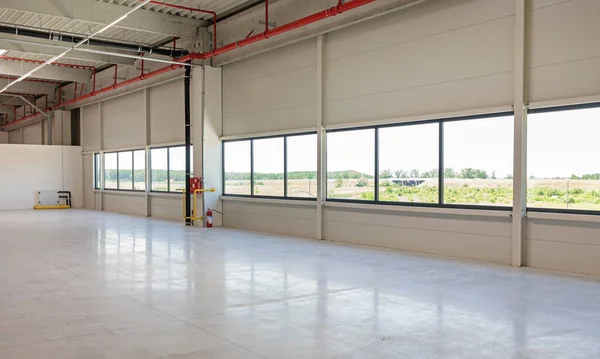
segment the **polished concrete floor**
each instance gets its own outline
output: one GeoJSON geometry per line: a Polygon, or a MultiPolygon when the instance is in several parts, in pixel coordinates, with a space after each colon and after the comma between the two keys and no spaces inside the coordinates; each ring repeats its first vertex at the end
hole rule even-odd
{"type": "Polygon", "coordinates": [[[223,358],[600,358],[600,281],[476,263],[472,263],[236,230],[188,228],[178,223],[90,211],[0,212],[0,359],[37,358],[78,359],[223,358]]]}

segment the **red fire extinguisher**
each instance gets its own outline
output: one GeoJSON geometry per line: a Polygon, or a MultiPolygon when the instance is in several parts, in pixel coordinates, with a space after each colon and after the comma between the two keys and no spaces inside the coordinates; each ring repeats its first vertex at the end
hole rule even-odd
{"type": "Polygon", "coordinates": [[[208,228],[212,228],[213,226],[213,213],[211,209],[210,208],[207,210],[206,217],[206,227],[208,228]]]}

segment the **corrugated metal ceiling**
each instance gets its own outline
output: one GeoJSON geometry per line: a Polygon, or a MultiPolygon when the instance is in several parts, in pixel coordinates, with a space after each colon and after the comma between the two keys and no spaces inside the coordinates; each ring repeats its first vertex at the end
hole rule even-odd
{"type": "MultiPolygon", "coordinates": [[[[253,0],[169,0],[165,2],[181,6],[213,11],[219,14],[221,14],[237,7],[245,5],[254,2],[253,0]]],[[[157,12],[182,16],[195,19],[210,20],[212,15],[181,10],[155,4],[148,4],[144,9],[157,12]]],[[[103,2],[117,4],[125,6],[132,6],[140,1],[137,0],[96,0],[103,2]]]]}

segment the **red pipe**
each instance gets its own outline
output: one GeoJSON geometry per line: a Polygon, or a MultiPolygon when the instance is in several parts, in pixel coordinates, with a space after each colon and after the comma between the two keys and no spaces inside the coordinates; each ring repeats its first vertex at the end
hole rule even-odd
{"type": "MultiPolygon", "coordinates": [[[[217,16],[216,12],[208,10],[204,10],[190,7],[184,6],[158,1],[150,1],[149,3],[157,5],[165,6],[169,7],[188,11],[193,12],[197,12],[209,14],[213,15],[213,49],[217,49],[217,16]]],[[[140,1],[146,1],[144,0],[137,0],[140,1]]]]}
{"type": "MultiPolygon", "coordinates": [[[[92,92],[71,100],[57,104],[52,108],[48,108],[44,110],[44,114],[59,108],[65,107],[73,104],[96,96],[105,93],[146,80],[174,70],[180,69],[184,65],[170,65],[168,66],[148,73],[142,76],[136,77],[92,92]]],[[[1,128],[14,125],[16,123],[22,122],[30,119],[38,114],[27,116],[4,125],[0,127],[1,128]]]]}
{"type": "Polygon", "coordinates": [[[354,0],[344,3],[338,3],[338,5],[325,10],[287,24],[250,37],[246,39],[229,44],[206,53],[191,53],[185,56],[175,59],[179,62],[186,62],[192,60],[204,60],[236,49],[245,46],[279,35],[337,15],[374,2],[377,0],[354,0]]]}
{"type": "MultiPolygon", "coordinates": [[[[93,70],[96,68],[93,66],[79,65],[77,64],[61,63],[54,62],[49,65],[71,68],[80,69],[93,70]]],[[[28,59],[11,57],[5,56],[0,56],[0,59],[5,60],[13,61],[30,63],[39,64],[44,64],[45,62],[46,61],[28,59]]]]}

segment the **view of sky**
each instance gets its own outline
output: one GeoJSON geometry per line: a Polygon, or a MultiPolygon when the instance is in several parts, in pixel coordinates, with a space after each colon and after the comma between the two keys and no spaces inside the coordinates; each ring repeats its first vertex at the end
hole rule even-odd
{"type": "Polygon", "coordinates": [[[600,149],[598,141],[600,133],[600,108],[532,114],[528,115],[528,176],[533,176],[537,178],[568,177],[574,174],[578,175],[600,173],[600,149]]]}

